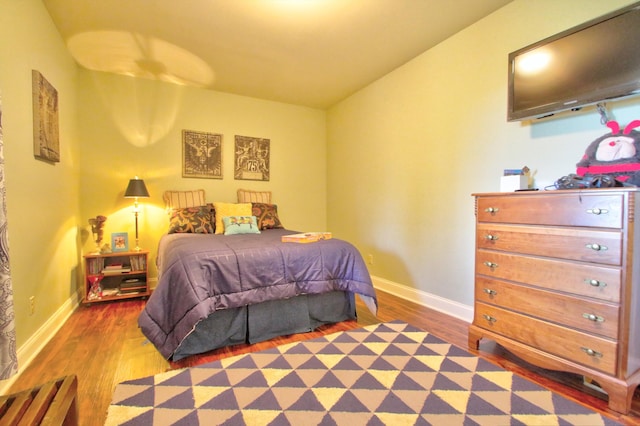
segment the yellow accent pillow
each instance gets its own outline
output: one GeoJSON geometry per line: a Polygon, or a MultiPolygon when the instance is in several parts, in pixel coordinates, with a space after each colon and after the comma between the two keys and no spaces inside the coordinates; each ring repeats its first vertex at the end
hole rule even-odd
{"type": "Polygon", "coordinates": [[[252,216],[252,203],[230,203],[214,202],[215,218],[216,227],[215,228],[215,234],[224,234],[224,227],[223,218],[233,216],[252,216]]]}

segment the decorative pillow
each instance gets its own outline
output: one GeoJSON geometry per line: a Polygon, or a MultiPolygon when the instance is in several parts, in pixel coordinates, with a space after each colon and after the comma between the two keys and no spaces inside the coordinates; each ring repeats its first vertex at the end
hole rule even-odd
{"type": "Polygon", "coordinates": [[[221,218],[232,216],[252,216],[252,207],[251,203],[230,203],[214,202],[215,218],[215,234],[224,234],[224,224],[221,218]]]}
{"type": "Polygon", "coordinates": [[[268,229],[285,228],[282,224],[279,219],[277,211],[277,205],[273,204],[261,203],[252,203],[252,214],[257,217],[258,222],[258,226],[260,230],[268,229]]]}
{"type": "Polygon", "coordinates": [[[198,207],[194,207],[175,209],[172,211],[168,233],[191,233],[214,234],[214,229],[211,208],[206,206],[202,206],[198,207]]]}
{"type": "Polygon", "coordinates": [[[205,192],[202,188],[198,190],[176,191],[165,191],[163,195],[163,199],[168,210],[179,208],[194,207],[205,206],[205,192]]]}
{"type": "Polygon", "coordinates": [[[237,192],[238,203],[271,203],[271,191],[254,191],[242,189],[238,189],[237,192]]]}
{"type": "Polygon", "coordinates": [[[232,216],[228,217],[223,217],[224,231],[224,235],[247,234],[260,234],[260,230],[258,228],[257,221],[255,216],[232,216]]]}

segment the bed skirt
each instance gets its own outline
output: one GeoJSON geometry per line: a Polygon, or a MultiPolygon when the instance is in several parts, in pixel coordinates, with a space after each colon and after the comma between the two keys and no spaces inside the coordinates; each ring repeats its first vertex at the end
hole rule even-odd
{"type": "Polygon", "coordinates": [[[172,356],[172,360],[176,361],[195,354],[199,354],[222,347],[245,343],[256,343],[280,336],[311,331],[324,324],[329,324],[356,318],[355,300],[352,293],[335,291],[328,293],[311,295],[303,295],[283,300],[269,301],[253,305],[218,311],[197,324],[195,328],[181,343],[172,356]]]}

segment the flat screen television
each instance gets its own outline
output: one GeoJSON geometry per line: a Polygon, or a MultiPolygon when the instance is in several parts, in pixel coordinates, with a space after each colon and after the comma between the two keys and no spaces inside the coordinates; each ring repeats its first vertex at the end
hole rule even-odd
{"type": "Polygon", "coordinates": [[[565,110],[577,110],[588,105],[629,96],[640,94],[640,1],[624,8],[595,19],[523,48],[509,54],[508,109],[507,120],[512,121],[546,117],[565,110]]]}

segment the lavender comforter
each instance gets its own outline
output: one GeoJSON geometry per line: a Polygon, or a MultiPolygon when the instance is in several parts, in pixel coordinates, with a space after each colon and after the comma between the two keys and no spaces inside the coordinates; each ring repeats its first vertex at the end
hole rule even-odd
{"type": "Polygon", "coordinates": [[[194,329],[198,323],[216,311],[306,294],[318,294],[339,290],[358,294],[375,315],[377,307],[377,300],[370,276],[360,254],[354,246],[342,240],[332,239],[305,244],[281,243],[281,236],[296,232],[280,229],[264,230],[261,234],[230,235],[192,234],[170,234],[163,236],[159,244],[158,259],[159,280],[156,288],[139,317],[138,323],[144,334],[166,358],[170,358],[179,345],[194,329]]]}

